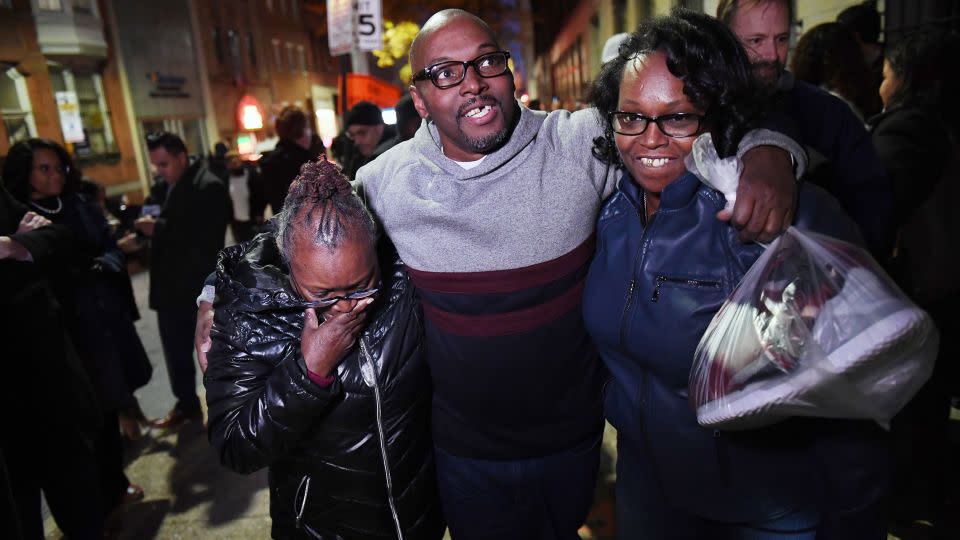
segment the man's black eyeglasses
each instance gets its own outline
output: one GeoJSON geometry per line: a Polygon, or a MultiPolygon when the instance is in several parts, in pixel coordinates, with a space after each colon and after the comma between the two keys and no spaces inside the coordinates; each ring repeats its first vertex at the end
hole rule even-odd
{"type": "Polygon", "coordinates": [[[412,78],[413,82],[429,79],[437,88],[444,89],[459,85],[465,78],[467,69],[472,65],[478,75],[485,78],[490,78],[500,76],[508,71],[508,61],[510,54],[505,51],[497,51],[479,56],[472,60],[464,62],[458,61],[446,61],[431,65],[415,73],[412,78]]]}
{"type": "Polygon", "coordinates": [[[608,117],[614,132],[623,135],[639,135],[645,132],[651,122],[656,124],[665,135],[678,138],[693,136],[699,132],[704,116],[691,113],[680,113],[664,115],[656,117],[649,117],[641,114],[621,111],[615,111],[610,113],[608,117]]]}

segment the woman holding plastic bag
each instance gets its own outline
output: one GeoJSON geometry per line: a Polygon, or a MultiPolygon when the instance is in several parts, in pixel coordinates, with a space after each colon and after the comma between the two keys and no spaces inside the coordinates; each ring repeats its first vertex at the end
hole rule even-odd
{"type": "MultiPolygon", "coordinates": [[[[722,157],[731,155],[756,112],[748,60],[738,41],[724,26],[706,15],[677,10],[672,16],[646,22],[621,46],[618,58],[606,64],[594,86],[594,103],[607,122],[606,137],[595,141],[595,154],[624,168],[618,191],[606,202],[599,218],[597,251],[588,274],[584,297],[584,319],[613,378],[606,390],[607,419],[618,429],[617,498],[618,531],[622,538],[755,538],[759,539],[886,538],[881,503],[886,488],[889,464],[884,431],[872,421],[793,419],[749,431],[729,432],[699,426],[687,386],[695,351],[710,322],[748,269],[765,252],[763,246],[740,244],[734,229],[713,217],[725,207],[724,196],[688,171],[683,162],[695,148],[709,154],[711,143],[722,157]]],[[[795,225],[859,243],[856,227],[829,196],[811,184],[801,186],[795,225]]]]}

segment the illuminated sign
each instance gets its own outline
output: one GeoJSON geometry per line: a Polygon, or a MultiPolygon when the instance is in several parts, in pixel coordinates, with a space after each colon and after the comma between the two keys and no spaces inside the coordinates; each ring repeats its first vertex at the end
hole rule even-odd
{"type": "Polygon", "coordinates": [[[246,94],[240,101],[237,107],[237,114],[238,122],[242,130],[247,131],[253,131],[263,129],[264,125],[264,117],[263,110],[258,101],[252,96],[246,94]]]}

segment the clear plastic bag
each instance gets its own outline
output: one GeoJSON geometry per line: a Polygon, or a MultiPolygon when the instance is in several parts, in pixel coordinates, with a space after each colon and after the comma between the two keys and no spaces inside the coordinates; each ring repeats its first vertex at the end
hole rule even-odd
{"type": "Polygon", "coordinates": [[[929,378],[937,352],[938,333],[929,315],[911,302],[864,251],[851,244],[811,232],[790,228],[765,250],[715,316],[698,345],[689,380],[690,398],[701,425],[729,429],[750,429],[795,416],[871,419],[885,426],[929,378]]]}

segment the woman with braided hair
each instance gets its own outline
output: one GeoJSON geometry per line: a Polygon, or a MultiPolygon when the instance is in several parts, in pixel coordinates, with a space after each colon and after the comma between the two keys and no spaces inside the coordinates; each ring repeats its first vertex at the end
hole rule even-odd
{"type": "Polygon", "coordinates": [[[270,500],[273,538],[409,538],[421,539],[440,538],[444,530],[433,477],[433,457],[428,418],[430,403],[429,377],[421,343],[422,327],[417,304],[401,263],[390,260],[381,274],[377,253],[377,234],[373,219],[338,167],[325,160],[305,164],[290,188],[281,213],[275,218],[276,230],[222,251],[216,272],[217,297],[205,383],[209,414],[209,437],[225,466],[245,474],[269,466],[270,500]]]}

